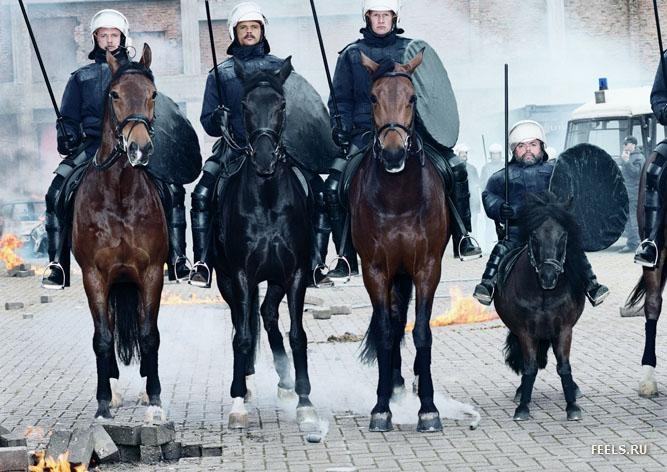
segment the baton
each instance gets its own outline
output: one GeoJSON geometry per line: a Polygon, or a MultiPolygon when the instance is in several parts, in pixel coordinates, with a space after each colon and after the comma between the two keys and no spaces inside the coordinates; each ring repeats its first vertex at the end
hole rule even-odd
{"type": "Polygon", "coordinates": [[[222,101],[222,94],[221,81],[219,75],[217,59],[213,33],[212,23],[209,4],[209,0],[205,0],[205,5],[209,35],[211,46],[214,73],[218,95],[219,101],[219,107],[224,108],[222,101]]]}
{"type": "MultiPolygon", "coordinates": [[[[504,108],[505,128],[505,167],[504,171],[505,181],[505,202],[509,204],[509,172],[508,168],[509,144],[509,101],[508,94],[509,96],[508,87],[508,64],[504,64],[504,82],[505,104],[504,108]]],[[[507,242],[509,239],[509,217],[505,223],[505,233],[504,238],[507,242]]]]}

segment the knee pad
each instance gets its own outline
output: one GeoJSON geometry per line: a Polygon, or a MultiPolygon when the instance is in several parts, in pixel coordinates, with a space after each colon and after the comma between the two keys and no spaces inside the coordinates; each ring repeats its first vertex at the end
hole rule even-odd
{"type": "Polygon", "coordinates": [[[172,207],[176,208],[179,207],[184,207],[185,195],[185,190],[183,185],[170,183],[166,185],[167,190],[169,194],[172,207]]]}
{"type": "Polygon", "coordinates": [[[65,179],[62,175],[58,174],[53,180],[45,196],[46,208],[47,211],[52,213],[56,211],[58,197],[59,197],[65,179]]]}
{"type": "Polygon", "coordinates": [[[463,183],[468,181],[468,177],[466,165],[465,161],[461,160],[458,156],[453,156],[449,161],[450,167],[451,165],[452,175],[456,184],[463,183]]]}
{"type": "Polygon", "coordinates": [[[217,177],[207,173],[204,174],[195,188],[191,195],[192,211],[208,211],[210,206],[211,198],[217,177]]]}

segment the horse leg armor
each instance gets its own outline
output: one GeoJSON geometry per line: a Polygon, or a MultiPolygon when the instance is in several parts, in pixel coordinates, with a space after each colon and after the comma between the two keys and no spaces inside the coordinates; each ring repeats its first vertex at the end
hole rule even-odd
{"type": "Polygon", "coordinates": [[[169,245],[169,254],[167,263],[168,267],[168,279],[171,281],[180,281],[187,280],[190,274],[190,270],[186,256],[186,249],[185,234],[186,226],[184,201],[185,197],[185,191],[182,185],[163,183],[157,184],[161,189],[162,202],[167,222],[169,245]]]}
{"type": "Polygon", "coordinates": [[[476,299],[481,303],[485,305],[491,305],[495,291],[497,274],[501,262],[507,253],[511,250],[511,246],[505,241],[501,240],[496,244],[491,253],[480,283],[475,288],[473,296],[476,299]]]}
{"type": "Polygon", "coordinates": [[[645,238],[640,244],[636,251],[634,258],[634,262],[640,265],[651,268],[656,266],[659,256],[659,251],[656,242],[660,224],[659,218],[660,210],[660,183],[663,170],[667,161],[667,141],[663,141],[655,148],[656,156],[653,162],[648,165],[646,172],[646,187],[644,208],[645,214],[644,229],[643,233],[645,238]]]}
{"type": "Polygon", "coordinates": [[[583,253],[585,269],[585,276],[587,281],[586,292],[587,297],[593,307],[600,305],[609,294],[609,288],[599,283],[589,261],[585,254],[583,253]]]}
{"type": "Polygon", "coordinates": [[[472,229],[471,222],[470,199],[466,163],[450,150],[446,156],[453,178],[453,187],[452,198],[450,201],[450,209],[455,214],[455,218],[456,223],[453,235],[454,249],[454,255],[464,261],[478,258],[482,256],[482,251],[475,239],[471,237],[470,233],[472,229]]]}

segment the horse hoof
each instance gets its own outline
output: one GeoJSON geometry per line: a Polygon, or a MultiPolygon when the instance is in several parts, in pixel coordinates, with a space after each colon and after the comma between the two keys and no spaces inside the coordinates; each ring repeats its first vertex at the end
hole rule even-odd
{"type": "Polygon", "coordinates": [[[573,406],[569,406],[566,408],[567,416],[567,420],[570,421],[579,421],[583,418],[581,409],[576,405],[571,405],[573,406]]]}
{"type": "Polygon", "coordinates": [[[415,395],[418,395],[418,391],[419,377],[418,375],[415,375],[412,385],[412,390],[415,395]]]}
{"type": "Polygon", "coordinates": [[[312,423],[317,424],[319,423],[319,418],[316,409],[312,406],[304,406],[302,407],[297,407],[297,421],[300,425],[308,423],[312,423]]]}
{"type": "Polygon", "coordinates": [[[654,371],[654,367],[646,365],[642,366],[642,378],[639,384],[639,393],[640,397],[647,398],[653,398],[658,395],[658,391],[657,382],[655,378],[654,371]]]}
{"type": "Polygon", "coordinates": [[[101,419],[108,420],[114,418],[111,414],[109,406],[111,402],[107,401],[98,401],[98,408],[95,414],[94,419],[101,419]]]}
{"type": "Polygon", "coordinates": [[[294,389],[287,388],[283,388],[279,386],[278,385],[277,392],[277,398],[282,401],[291,401],[297,398],[297,396],[294,390],[294,389]]]}
{"type": "Polygon", "coordinates": [[[144,417],[144,424],[158,424],[166,422],[166,414],[161,406],[155,405],[150,405],[146,410],[144,417]]]}
{"type": "Polygon", "coordinates": [[[515,421],[526,421],[531,419],[529,409],[528,407],[523,407],[519,406],[515,411],[515,413],[513,419],[515,421]]]}
{"type": "Polygon", "coordinates": [[[248,412],[232,412],[229,416],[228,429],[246,429],[248,426],[248,412]]]}
{"type": "Polygon", "coordinates": [[[391,412],[384,412],[382,413],[375,413],[371,414],[369,429],[370,432],[387,432],[393,430],[393,426],[391,420],[392,416],[391,412]]]}
{"type": "Polygon", "coordinates": [[[417,431],[421,433],[436,432],[441,432],[443,428],[438,412],[433,412],[429,413],[419,414],[419,417],[417,427],[417,431]]]}
{"type": "Polygon", "coordinates": [[[406,388],[404,384],[400,384],[402,385],[397,385],[393,387],[392,395],[391,400],[394,401],[399,401],[403,399],[405,397],[406,393],[406,388]]]}

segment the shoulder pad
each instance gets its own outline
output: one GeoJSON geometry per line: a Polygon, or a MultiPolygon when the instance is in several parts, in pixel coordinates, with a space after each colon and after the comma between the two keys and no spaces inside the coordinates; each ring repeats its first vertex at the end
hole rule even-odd
{"type": "Polygon", "coordinates": [[[352,42],[347,45],[342,49],[338,52],[339,55],[343,53],[349,48],[356,46],[361,40],[362,39],[358,39],[353,42],[352,42]]]}
{"type": "MultiPolygon", "coordinates": [[[[226,68],[233,67],[233,58],[231,55],[230,57],[226,59],[222,62],[217,65],[216,67],[221,68],[226,68]]],[[[209,73],[214,72],[212,71],[216,68],[212,68],[207,72],[209,73]]]]}

